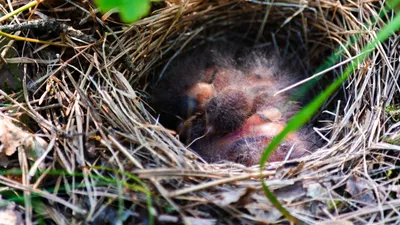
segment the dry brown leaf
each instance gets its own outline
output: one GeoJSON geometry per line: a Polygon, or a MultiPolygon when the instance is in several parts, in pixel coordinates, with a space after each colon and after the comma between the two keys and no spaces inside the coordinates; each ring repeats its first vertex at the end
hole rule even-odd
{"type": "Polygon", "coordinates": [[[294,183],[293,185],[289,185],[278,189],[274,191],[275,196],[280,200],[283,200],[287,202],[290,202],[305,196],[306,192],[306,191],[303,186],[303,183],[299,181],[299,182],[294,183]]]}
{"type": "Polygon", "coordinates": [[[8,156],[12,155],[17,149],[17,147],[21,146],[24,139],[24,136],[21,137],[21,130],[9,121],[5,119],[1,119],[3,120],[0,120],[0,142],[1,140],[0,152],[8,156]]]}
{"type": "Polygon", "coordinates": [[[376,200],[371,188],[368,184],[367,180],[353,175],[347,180],[346,187],[346,191],[356,200],[365,203],[376,203],[376,200]]]}
{"type": "Polygon", "coordinates": [[[242,206],[247,204],[252,201],[251,200],[252,195],[255,191],[255,189],[250,187],[246,187],[248,188],[244,188],[233,191],[228,191],[223,193],[219,196],[217,200],[214,201],[215,204],[223,206],[227,206],[232,204],[235,203],[242,206]]]}
{"type": "Polygon", "coordinates": [[[258,203],[251,203],[246,206],[246,208],[250,213],[252,215],[258,219],[259,220],[268,223],[274,223],[278,221],[282,216],[281,212],[274,207],[275,206],[258,203]]]}
{"type": "Polygon", "coordinates": [[[306,185],[307,193],[306,195],[311,198],[316,199],[324,197],[327,193],[327,190],[318,183],[313,183],[306,185]]]}
{"type": "Polygon", "coordinates": [[[4,118],[0,118],[0,161],[4,163],[0,163],[2,166],[6,166],[7,156],[13,155],[19,147],[24,147],[27,151],[31,159],[35,159],[41,156],[47,147],[47,142],[41,138],[23,130],[15,125],[9,120],[3,117],[4,118]]]}
{"type": "Polygon", "coordinates": [[[21,225],[25,224],[23,222],[21,213],[19,211],[15,210],[15,204],[9,204],[5,207],[0,208],[0,216],[1,220],[0,221],[0,225],[21,225]]]}

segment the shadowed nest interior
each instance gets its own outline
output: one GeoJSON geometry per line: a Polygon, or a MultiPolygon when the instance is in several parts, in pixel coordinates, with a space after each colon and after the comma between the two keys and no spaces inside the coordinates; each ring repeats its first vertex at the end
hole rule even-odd
{"type": "MultiPolygon", "coordinates": [[[[2,74],[13,74],[13,81],[20,79],[20,84],[9,82],[0,91],[2,102],[1,119],[20,125],[16,128],[4,124],[2,130],[19,129],[35,135],[35,144],[16,148],[15,152],[6,149],[25,142],[26,138],[1,135],[1,142],[19,142],[2,148],[2,164],[18,172],[13,173],[9,170],[0,176],[1,185],[8,188],[0,191],[1,198],[8,204],[0,213],[7,212],[26,221],[43,221],[47,224],[79,224],[83,221],[102,224],[134,223],[177,224],[227,224],[280,223],[286,220],[262,193],[260,179],[264,180],[282,204],[292,215],[309,225],[331,220],[340,220],[344,224],[385,223],[399,223],[398,211],[400,190],[398,180],[398,100],[398,37],[394,35],[379,45],[325,104],[313,120],[320,123],[315,132],[327,143],[314,153],[289,163],[283,162],[268,163],[261,173],[257,165],[250,167],[228,162],[215,164],[205,163],[176,138],[174,132],[162,126],[148,104],[151,97],[147,92],[152,80],[164,73],[173,60],[186,52],[194,51],[205,42],[230,38],[243,40],[259,46],[268,43],[307,76],[321,77],[325,84],[336,79],[393,15],[387,14],[377,20],[384,3],[377,1],[354,2],[350,1],[313,1],[288,0],[269,2],[252,0],[188,1],[169,1],[154,3],[152,14],[130,26],[120,26],[113,16],[101,20],[100,15],[92,13],[89,1],[52,1],[37,8],[6,20],[8,26],[23,23],[28,20],[53,19],[65,25],[43,31],[35,28],[7,31],[16,35],[55,42],[63,42],[62,47],[31,42],[16,42],[2,37],[2,74]],[[339,47],[347,48],[332,66],[318,70],[339,47]]],[[[2,1],[2,12],[9,12],[11,6],[2,1]]],[[[311,89],[317,93],[326,86],[319,85],[311,89]]],[[[11,7],[20,7],[18,2],[11,7]]]]}

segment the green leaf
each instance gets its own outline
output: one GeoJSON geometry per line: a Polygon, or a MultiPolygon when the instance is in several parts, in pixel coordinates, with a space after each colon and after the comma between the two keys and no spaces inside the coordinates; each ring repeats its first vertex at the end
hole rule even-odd
{"type": "Polygon", "coordinates": [[[104,13],[114,8],[118,7],[119,3],[119,0],[96,0],[95,2],[96,4],[100,9],[102,13],[104,13]]]}
{"type": "Polygon", "coordinates": [[[148,0],[120,0],[122,3],[123,7],[120,6],[120,13],[121,19],[125,22],[133,22],[138,20],[148,14],[150,10],[150,1],[148,0]]]}
{"type": "Polygon", "coordinates": [[[119,10],[122,21],[129,23],[135,22],[149,13],[151,4],[150,0],[96,0],[95,2],[100,9],[102,13],[104,13],[114,8],[116,8],[119,10]]]}

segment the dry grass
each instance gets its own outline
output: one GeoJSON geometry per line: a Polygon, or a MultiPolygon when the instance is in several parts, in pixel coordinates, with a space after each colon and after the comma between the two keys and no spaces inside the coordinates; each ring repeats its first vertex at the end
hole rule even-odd
{"type": "MultiPolygon", "coordinates": [[[[109,19],[105,24],[90,14],[87,3],[76,1],[50,8],[60,13],[66,9],[67,24],[74,24],[86,34],[97,38],[98,42],[87,44],[69,32],[62,37],[68,49],[29,43],[18,43],[2,39],[2,66],[11,65],[17,66],[23,75],[21,91],[12,94],[1,91],[1,117],[12,119],[49,143],[48,148],[38,156],[32,156],[20,146],[18,153],[9,156],[8,167],[22,170],[22,176],[10,176],[6,171],[0,177],[0,194],[4,200],[17,201],[17,211],[22,212],[27,225],[38,222],[53,224],[79,224],[97,219],[99,224],[108,222],[118,224],[116,209],[121,208],[120,213],[136,223],[146,220],[149,211],[155,214],[156,224],[163,222],[194,224],[224,224],[277,223],[285,220],[262,194],[260,179],[264,179],[290,213],[308,224],[331,220],[347,221],[356,224],[372,223],[389,224],[400,223],[398,169],[399,159],[397,108],[390,111],[393,118],[387,117],[386,108],[399,103],[398,39],[396,35],[378,47],[341,88],[339,96],[328,101],[317,118],[324,118],[324,126],[314,129],[326,140],[326,145],[315,153],[301,159],[296,163],[269,163],[261,175],[257,166],[249,168],[234,163],[206,164],[174,137],[173,133],[160,125],[146,106],[148,80],[152,74],[162,75],[172,60],[184,51],[194,49],[207,39],[217,39],[240,32],[260,44],[270,41],[279,48],[286,48],[289,53],[301,49],[309,57],[299,57],[306,72],[312,70],[339,46],[344,46],[355,36],[360,37],[330,70],[317,75],[332,79],[339,75],[344,68],[376,34],[385,23],[381,20],[371,26],[370,20],[378,15],[382,2],[376,1],[357,2],[285,0],[273,3],[253,0],[184,1],[179,5],[168,3],[134,25],[125,28],[115,24],[109,19]],[[99,39],[93,30],[97,28],[106,31],[99,39]],[[300,47],[296,50],[291,44],[297,42],[300,47]]],[[[60,41],[60,36],[52,34],[44,35],[30,31],[22,31],[18,35],[60,41]]],[[[6,21],[10,25],[24,22],[24,16],[20,15],[6,21]]],[[[46,8],[40,8],[42,15],[55,16],[46,8]]],[[[2,2],[2,12],[10,12],[9,5],[2,2]]]]}

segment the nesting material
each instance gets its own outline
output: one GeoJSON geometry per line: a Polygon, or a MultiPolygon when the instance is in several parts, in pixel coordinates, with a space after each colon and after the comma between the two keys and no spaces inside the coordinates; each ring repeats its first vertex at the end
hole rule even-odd
{"type": "MultiPolygon", "coordinates": [[[[396,34],[373,50],[365,61],[361,62],[332,98],[327,100],[312,122],[320,123],[313,130],[327,143],[312,153],[296,159],[270,162],[263,168],[225,161],[211,163],[205,162],[188,148],[182,132],[179,139],[165,122],[161,124],[156,112],[151,109],[149,87],[154,84],[152,78],[164,78],[175,61],[190,51],[198,52],[204,42],[239,37],[258,47],[268,43],[289,59],[288,64],[300,64],[301,73],[308,77],[314,76],[329,84],[339,76],[354,60],[396,14],[391,12],[384,14],[383,2],[372,1],[296,0],[263,1],[258,0],[184,0],[153,3],[152,13],[135,24],[127,25],[115,24],[114,16],[101,18],[91,1],[35,1],[41,5],[22,12],[17,11],[27,1],[2,1],[2,13],[11,15],[2,21],[5,26],[11,25],[20,30],[27,21],[49,18],[78,30],[91,38],[48,28],[37,30],[34,26],[18,31],[6,31],[22,37],[18,41],[1,38],[1,70],[20,71],[22,89],[13,94],[0,89],[1,112],[16,124],[24,123],[29,135],[39,136],[48,144],[40,158],[29,156],[23,147],[8,157],[7,168],[0,173],[1,199],[15,202],[16,206],[11,209],[21,216],[24,224],[77,224],[81,223],[140,224],[221,224],[290,224],[287,220],[265,196],[260,181],[265,181],[271,191],[289,213],[306,224],[399,224],[400,193],[399,176],[400,147],[399,114],[399,38],[396,34]],[[347,47],[332,65],[316,70],[339,46],[347,47]],[[49,46],[32,40],[62,43],[68,47],[49,46]]],[[[211,90],[209,83],[203,82],[187,93],[198,101],[205,114],[206,100],[211,96],[200,90],[211,90]]],[[[173,108],[183,114],[181,120],[172,114],[167,120],[176,125],[189,118],[187,114],[194,113],[198,107],[181,105],[183,109],[173,108]]],[[[280,110],[260,110],[265,117],[274,119],[287,117],[279,107],[274,107],[280,110]]],[[[244,124],[262,118],[255,112],[246,117],[244,124]]],[[[325,86],[316,85],[308,91],[320,92],[325,86]]],[[[181,124],[181,130],[197,134],[195,129],[187,129],[181,124]]],[[[222,126],[221,130],[230,129],[236,126],[222,126]]],[[[213,90],[220,85],[214,81],[213,90]]],[[[201,65],[203,61],[199,60],[194,65],[201,65]]],[[[187,133],[187,140],[194,140],[187,133]]]]}
{"type": "MultiPolygon", "coordinates": [[[[239,163],[249,166],[258,164],[264,150],[271,140],[283,130],[289,118],[297,112],[300,106],[299,102],[292,100],[295,96],[291,96],[288,92],[275,94],[280,90],[294,83],[298,79],[298,75],[290,72],[276,55],[266,51],[229,51],[231,45],[226,45],[225,50],[221,47],[199,52],[193,52],[188,56],[184,56],[175,63],[162,81],[154,87],[154,100],[156,108],[165,113],[161,115],[160,122],[167,121],[163,117],[164,115],[175,116],[181,120],[176,127],[181,138],[210,163],[225,160],[239,163]]],[[[271,156],[270,161],[279,161],[301,157],[310,152],[314,147],[315,138],[312,131],[304,129],[296,133],[290,134],[271,156]]]]}

